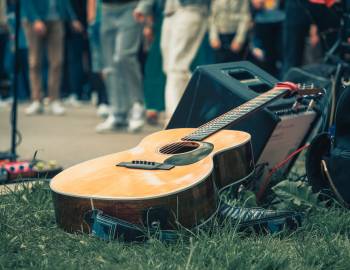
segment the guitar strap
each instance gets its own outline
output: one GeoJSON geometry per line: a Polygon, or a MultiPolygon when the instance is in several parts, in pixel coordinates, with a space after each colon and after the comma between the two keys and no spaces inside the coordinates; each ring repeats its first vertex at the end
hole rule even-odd
{"type": "MultiPolygon", "coordinates": [[[[254,208],[234,207],[224,203],[221,203],[218,213],[219,220],[224,224],[224,223],[228,222],[240,230],[245,230],[250,229],[256,232],[277,233],[285,229],[294,230],[302,224],[303,214],[299,212],[289,211],[280,211],[268,210],[261,208],[254,208]]],[[[151,228],[147,227],[145,228],[117,218],[106,215],[101,211],[96,209],[89,212],[85,217],[86,222],[90,225],[92,235],[102,240],[109,241],[116,239],[123,240],[129,242],[141,242],[151,238],[156,238],[162,241],[169,242],[173,242],[177,240],[179,236],[178,230],[163,230],[156,226],[151,228]]]]}
{"type": "Polygon", "coordinates": [[[285,229],[294,230],[301,226],[304,214],[300,212],[292,211],[269,210],[262,208],[251,208],[237,207],[231,206],[223,202],[220,208],[220,216],[221,221],[226,221],[235,226],[235,225],[241,230],[245,230],[250,227],[254,232],[258,232],[277,233],[285,229]]]}
{"type": "Polygon", "coordinates": [[[157,238],[163,241],[170,242],[175,241],[178,237],[178,233],[174,230],[161,230],[156,224],[152,228],[139,226],[118,218],[106,215],[100,210],[95,209],[90,211],[86,214],[84,218],[86,222],[90,225],[92,235],[102,240],[109,241],[116,239],[123,240],[127,242],[141,242],[146,240],[150,238],[157,238]]]}

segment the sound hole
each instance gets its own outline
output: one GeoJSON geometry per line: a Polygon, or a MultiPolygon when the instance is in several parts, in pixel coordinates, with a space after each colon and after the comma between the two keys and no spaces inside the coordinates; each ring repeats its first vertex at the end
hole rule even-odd
{"type": "Polygon", "coordinates": [[[192,151],[196,149],[200,146],[199,143],[194,142],[190,142],[186,141],[188,142],[178,142],[169,144],[164,146],[159,149],[159,152],[163,154],[180,154],[192,151]]]}

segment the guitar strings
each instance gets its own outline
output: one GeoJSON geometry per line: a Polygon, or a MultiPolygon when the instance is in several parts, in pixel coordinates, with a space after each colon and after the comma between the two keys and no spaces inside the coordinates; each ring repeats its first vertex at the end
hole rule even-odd
{"type": "MultiPolygon", "coordinates": [[[[197,128],[196,130],[182,138],[182,140],[186,140],[185,142],[177,143],[170,144],[161,149],[168,154],[175,153],[179,151],[188,145],[188,142],[194,140],[193,137],[197,136],[201,136],[198,140],[202,140],[213,132],[218,131],[237,119],[232,119],[227,123],[226,121],[232,116],[236,117],[240,117],[244,115],[257,105],[261,106],[264,104],[258,104],[262,101],[263,102],[269,101],[278,96],[288,89],[274,88],[265,93],[241,105],[234,109],[229,111],[218,117],[213,119],[197,128]],[[242,111],[245,114],[240,115],[242,111]],[[213,130],[209,130],[213,128],[213,130]],[[207,130],[204,129],[207,128],[207,130]]],[[[315,88],[313,83],[309,85],[308,84],[297,84],[298,91],[303,90],[311,90],[315,88]]]]}
{"type": "Polygon", "coordinates": [[[231,122],[235,120],[236,119],[230,119],[229,123],[226,122],[230,118],[240,116],[241,112],[242,112],[246,113],[247,109],[248,111],[252,108],[249,108],[248,104],[244,104],[244,106],[242,105],[206,123],[201,126],[195,130],[195,131],[184,137],[182,139],[187,140],[183,142],[170,144],[163,147],[161,149],[162,152],[168,154],[175,153],[186,147],[188,144],[188,142],[193,141],[193,137],[192,139],[191,136],[200,136],[198,135],[206,136],[210,134],[211,132],[220,130],[231,122]],[[213,129],[214,126],[214,131],[209,129],[213,129]],[[207,128],[207,130],[204,129],[207,128]]]}
{"type": "MultiPolygon", "coordinates": [[[[182,138],[188,141],[166,145],[166,146],[161,148],[161,151],[166,154],[172,154],[185,148],[189,141],[193,140],[190,136],[201,136],[199,135],[205,136],[210,135],[211,132],[219,130],[226,126],[231,122],[236,119],[232,119],[227,123],[227,119],[234,117],[240,117],[244,115],[257,105],[257,104],[261,106],[260,102],[262,101],[264,102],[266,98],[271,99],[270,97],[272,90],[246,103],[241,105],[234,109],[229,111],[218,117],[213,119],[197,128],[196,130],[182,138]],[[215,129],[211,131],[210,128],[214,128],[215,129]],[[242,111],[245,114],[241,115],[242,111]],[[204,134],[200,134],[201,131],[204,134]],[[207,128],[207,130],[204,129],[207,128]]],[[[204,138],[198,138],[201,140],[204,138]]],[[[271,95],[275,96],[275,94],[271,95]]]]}
{"type": "MultiPolygon", "coordinates": [[[[198,133],[198,131],[203,133],[202,136],[207,135],[206,133],[211,130],[206,130],[203,128],[210,127],[208,128],[215,126],[215,124],[220,123],[221,120],[222,122],[222,118],[227,117],[227,113],[232,113],[232,110],[204,124],[199,127],[193,132],[188,135],[187,135],[181,139],[186,140],[186,141],[178,143],[175,143],[168,145],[161,149],[162,150],[167,154],[175,153],[186,147],[187,144],[188,146],[188,142],[194,141],[191,138],[191,134],[192,134],[193,137],[193,134],[198,133]]],[[[240,113],[240,111],[237,107],[235,110],[239,111],[240,113]]],[[[216,128],[215,128],[215,129],[219,130],[216,128]]]]}
{"type": "Polygon", "coordinates": [[[199,127],[193,132],[189,134],[182,138],[182,140],[186,140],[186,141],[172,144],[164,146],[161,150],[168,154],[175,153],[180,150],[184,148],[188,143],[190,140],[191,142],[191,134],[193,134],[197,131],[202,129],[208,126],[213,125],[211,124],[220,120],[217,118],[213,119],[210,121],[204,124],[199,127]]]}
{"type": "Polygon", "coordinates": [[[173,143],[165,146],[160,149],[165,154],[172,154],[177,152],[183,149],[188,146],[188,142],[194,141],[190,136],[206,136],[204,137],[199,137],[199,140],[202,140],[212,132],[216,132],[223,128],[236,119],[231,120],[227,123],[228,118],[232,117],[240,117],[244,115],[248,112],[253,108],[255,108],[257,104],[258,107],[262,106],[261,101],[264,102],[271,100],[273,98],[278,96],[281,92],[287,90],[285,89],[274,88],[269,91],[225,113],[218,117],[213,119],[197,128],[196,130],[181,139],[187,141],[177,143],[173,143]],[[209,129],[214,127],[214,131],[209,129]],[[245,114],[240,115],[243,111],[245,114]],[[201,131],[204,134],[200,134],[201,131]],[[204,129],[207,128],[207,130],[204,129]]]}
{"type": "Polygon", "coordinates": [[[197,139],[201,140],[208,136],[211,133],[220,130],[226,126],[231,122],[235,120],[235,118],[240,117],[242,112],[246,113],[247,109],[245,108],[247,107],[249,112],[250,109],[252,109],[247,106],[242,107],[239,107],[234,110],[234,112],[230,111],[226,113],[218,118],[216,118],[209,122],[203,125],[190,134],[181,139],[188,140],[182,143],[176,143],[172,144],[167,147],[163,148],[163,152],[165,149],[165,152],[169,154],[174,153],[183,149],[188,145],[188,141],[193,141],[193,137],[200,137],[197,139]]]}

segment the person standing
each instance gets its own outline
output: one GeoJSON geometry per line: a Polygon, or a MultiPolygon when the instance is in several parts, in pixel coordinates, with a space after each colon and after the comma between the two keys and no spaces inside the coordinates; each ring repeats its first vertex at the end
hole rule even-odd
{"type": "Polygon", "coordinates": [[[215,62],[219,63],[231,61],[237,61],[242,60],[243,56],[244,45],[246,41],[247,34],[250,27],[250,21],[249,0],[214,0],[211,6],[211,12],[209,32],[210,44],[214,51],[215,62]]]}
{"type": "MultiPolygon", "coordinates": [[[[306,0],[285,0],[285,8],[286,18],[283,24],[283,59],[282,74],[285,75],[291,67],[298,67],[302,65],[303,57],[304,52],[307,38],[309,34],[311,23],[311,19],[305,6],[306,0]]],[[[316,31],[314,25],[311,29],[315,29],[312,32],[316,31]]],[[[311,44],[315,46],[314,42],[311,44]]]]}
{"type": "Polygon", "coordinates": [[[251,45],[252,59],[250,60],[272,75],[278,78],[280,75],[280,71],[282,63],[282,25],[285,19],[285,14],[282,8],[282,0],[252,0],[251,14],[254,22],[252,30],[252,41],[251,45]]]}
{"type": "Polygon", "coordinates": [[[100,35],[100,31],[102,14],[102,4],[101,0],[87,0],[87,12],[88,28],[89,42],[91,58],[91,74],[90,79],[92,91],[97,91],[97,115],[101,117],[108,117],[109,111],[108,98],[104,81],[103,76],[103,66],[102,47],[100,35]]]}
{"type": "Polygon", "coordinates": [[[210,0],[166,0],[164,14],[164,18],[161,35],[161,49],[163,60],[163,69],[166,75],[165,98],[165,112],[166,122],[170,119],[178,104],[191,77],[190,66],[199,48],[207,29],[207,20],[209,13],[210,0]]]}
{"type": "Polygon", "coordinates": [[[75,15],[77,16],[77,20],[83,25],[83,31],[75,31],[71,28],[69,23],[65,23],[65,31],[64,44],[65,48],[64,61],[64,66],[62,92],[66,98],[65,103],[66,105],[70,105],[74,107],[80,107],[81,103],[80,101],[86,98],[87,94],[84,87],[86,82],[87,72],[89,64],[89,42],[87,32],[88,25],[87,20],[87,0],[70,0],[71,5],[75,15]]]}
{"type": "Polygon", "coordinates": [[[32,95],[32,103],[26,109],[26,115],[33,115],[43,112],[42,95],[42,67],[43,51],[47,50],[47,57],[49,66],[48,79],[48,95],[50,102],[50,106],[51,112],[55,115],[61,115],[65,113],[65,109],[61,104],[59,100],[59,94],[63,54],[64,21],[71,21],[72,28],[76,31],[82,31],[82,27],[72,9],[69,0],[27,0],[22,2],[22,19],[29,47],[29,57],[30,79],[32,95]]]}
{"type": "Polygon", "coordinates": [[[140,24],[133,19],[133,11],[138,4],[138,0],[102,0],[102,12],[101,37],[104,69],[103,71],[105,78],[110,108],[110,113],[107,119],[96,127],[96,132],[112,131],[127,127],[130,132],[140,131],[144,124],[144,100],[142,88],[142,77],[140,64],[137,57],[141,42],[142,28],[140,24]]]}

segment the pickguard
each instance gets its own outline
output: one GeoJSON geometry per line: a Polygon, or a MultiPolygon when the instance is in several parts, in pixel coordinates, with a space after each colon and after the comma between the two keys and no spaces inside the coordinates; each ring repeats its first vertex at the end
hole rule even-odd
{"type": "Polygon", "coordinates": [[[192,164],[197,162],[201,160],[207,156],[211,153],[214,147],[214,145],[210,143],[206,142],[201,142],[201,146],[196,149],[189,152],[174,155],[170,157],[164,161],[165,164],[169,164],[177,166],[180,166],[192,164]]]}

